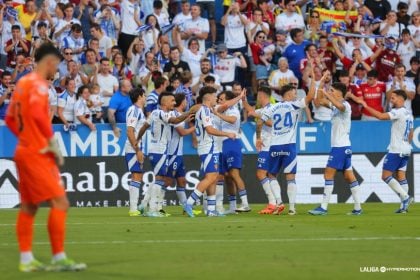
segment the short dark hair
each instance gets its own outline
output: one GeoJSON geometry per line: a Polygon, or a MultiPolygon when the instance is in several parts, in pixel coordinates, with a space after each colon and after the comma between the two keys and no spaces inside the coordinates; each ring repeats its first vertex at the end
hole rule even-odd
{"type": "Polygon", "coordinates": [[[394,93],[399,96],[403,97],[404,100],[407,100],[407,95],[405,91],[403,90],[395,90],[391,93],[394,93]]]}
{"type": "Polygon", "coordinates": [[[339,73],[339,77],[349,77],[350,75],[349,76],[349,71],[345,69],[342,69],[339,73]]]}
{"type": "Polygon", "coordinates": [[[104,57],[100,59],[100,63],[102,64],[102,62],[107,61],[109,62],[110,60],[106,57],[104,57]]]}
{"type": "Polygon", "coordinates": [[[377,78],[378,77],[378,73],[377,71],[373,69],[374,70],[369,70],[371,71],[367,72],[367,76],[368,78],[371,77],[377,78]]]}
{"type": "Polygon", "coordinates": [[[271,89],[269,87],[265,86],[262,86],[258,87],[258,88],[257,92],[261,92],[268,96],[271,96],[271,89]]]}
{"type": "Polygon", "coordinates": [[[403,68],[405,69],[406,68],[404,64],[402,63],[397,63],[394,68],[394,69],[403,68]]]}
{"type": "Polygon", "coordinates": [[[409,29],[406,28],[402,30],[401,35],[402,35],[406,34],[411,35],[411,33],[409,29]]]}
{"type": "Polygon", "coordinates": [[[11,30],[21,30],[20,26],[18,25],[12,25],[11,30]]]}
{"type": "Polygon", "coordinates": [[[288,92],[292,90],[296,90],[297,89],[293,86],[288,84],[283,86],[282,86],[279,91],[279,95],[282,96],[283,96],[288,92]]]}
{"type": "Polygon", "coordinates": [[[90,88],[86,85],[83,85],[79,87],[76,94],[76,99],[79,99],[85,89],[88,89],[90,92],[90,88]]]}
{"type": "Polygon", "coordinates": [[[208,94],[213,94],[217,92],[217,91],[214,87],[206,86],[204,87],[202,87],[199,92],[199,96],[201,101],[202,101],[203,97],[208,94]]]}
{"type": "Polygon", "coordinates": [[[292,30],[291,28],[290,35],[293,40],[295,39],[297,34],[303,31],[302,29],[298,28],[293,28],[292,30]]]}
{"type": "Polygon", "coordinates": [[[180,82],[183,84],[185,84],[191,81],[193,76],[192,77],[192,73],[189,71],[185,71],[180,74],[180,82]]]}
{"type": "Polygon", "coordinates": [[[175,94],[175,107],[179,107],[181,104],[186,98],[185,94],[181,93],[177,93],[179,94],[175,94]]]}
{"type": "Polygon", "coordinates": [[[92,25],[91,23],[90,29],[94,28],[95,29],[99,31],[101,31],[101,28],[99,24],[95,23],[93,23],[92,25]]]}
{"type": "Polygon", "coordinates": [[[207,83],[213,82],[214,83],[215,82],[215,78],[213,76],[209,75],[204,78],[204,82],[207,83]]]}
{"type": "Polygon", "coordinates": [[[408,4],[404,2],[399,2],[397,6],[397,10],[404,9],[408,9],[408,4]]]}
{"type": "Polygon", "coordinates": [[[129,95],[130,99],[133,104],[137,102],[139,97],[142,97],[145,93],[143,89],[144,88],[138,87],[133,89],[129,92],[129,95]]]}
{"type": "Polygon", "coordinates": [[[162,9],[163,5],[162,1],[158,0],[154,0],[153,4],[153,8],[158,9],[162,9]]]}
{"type": "Polygon", "coordinates": [[[165,84],[166,80],[167,79],[161,76],[159,78],[158,76],[155,80],[154,78],[154,83],[155,89],[160,88],[161,86],[165,84]]]}
{"type": "Polygon", "coordinates": [[[60,59],[62,58],[62,57],[59,50],[52,44],[50,43],[44,43],[40,45],[40,46],[35,52],[34,58],[35,62],[39,62],[40,61],[45,57],[49,55],[51,55],[55,56],[60,59]]]}
{"type": "Polygon", "coordinates": [[[332,87],[333,88],[341,92],[343,97],[344,97],[347,92],[347,88],[345,84],[344,83],[336,82],[331,85],[332,87]]]}
{"type": "Polygon", "coordinates": [[[72,25],[71,28],[71,32],[82,32],[82,28],[80,24],[76,23],[72,25]]]}
{"type": "Polygon", "coordinates": [[[1,75],[1,79],[2,79],[6,76],[12,76],[12,73],[8,71],[4,71],[1,75]]]}
{"type": "Polygon", "coordinates": [[[175,95],[171,92],[165,91],[161,93],[158,98],[158,104],[161,105],[162,105],[161,103],[163,98],[169,96],[173,96],[175,95]]]}
{"type": "Polygon", "coordinates": [[[229,90],[230,91],[223,91],[217,96],[223,95],[221,94],[225,94],[226,98],[226,100],[230,100],[235,98],[236,97],[233,93],[233,92],[229,90]]]}
{"type": "Polygon", "coordinates": [[[310,44],[307,44],[304,50],[305,50],[305,52],[309,51],[310,46],[311,47],[315,47],[316,50],[317,48],[318,47],[314,44],[312,43],[308,43],[310,44]]]}

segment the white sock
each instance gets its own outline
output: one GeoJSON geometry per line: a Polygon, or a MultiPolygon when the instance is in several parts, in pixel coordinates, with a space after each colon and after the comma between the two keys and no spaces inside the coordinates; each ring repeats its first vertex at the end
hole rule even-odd
{"type": "Polygon", "coordinates": [[[271,190],[270,185],[270,181],[267,177],[260,181],[260,182],[262,185],[264,191],[267,197],[268,201],[269,204],[274,205],[276,204],[276,201],[274,196],[271,190]]]}
{"type": "Polygon", "coordinates": [[[26,252],[21,252],[20,255],[20,262],[23,264],[27,264],[34,260],[34,257],[32,251],[28,251],[26,252]]]}
{"type": "Polygon", "coordinates": [[[223,207],[224,189],[223,181],[219,181],[216,186],[216,209],[218,212],[222,212],[224,211],[223,207]]]}
{"type": "Polygon", "coordinates": [[[388,186],[396,192],[400,197],[401,201],[402,201],[408,197],[407,192],[405,192],[403,188],[401,186],[399,182],[391,176],[388,177],[384,179],[386,180],[384,180],[388,185],[388,186]]]}
{"type": "Polygon", "coordinates": [[[158,206],[159,202],[159,198],[161,191],[161,186],[156,184],[154,184],[149,188],[151,188],[150,193],[150,199],[149,204],[150,208],[150,212],[155,212],[159,211],[158,206]]]}
{"type": "MultiPolygon", "coordinates": [[[[147,209],[146,208],[148,205],[150,201],[151,195],[151,193],[153,185],[152,185],[148,187],[147,188],[144,192],[144,196],[141,202],[141,205],[143,209],[147,209]]],[[[145,186],[143,184],[143,191],[145,186]]]]}
{"type": "Polygon", "coordinates": [[[247,193],[245,187],[244,189],[239,191],[238,193],[242,203],[243,208],[244,207],[249,207],[247,196],[247,193]]]}
{"type": "Polygon", "coordinates": [[[407,180],[405,179],[401,181],[399,181],[399,183],[404,191],[408,194],[409,190],[409,186],[407,180]]]}
{"type": "Polygon", "coordinates": [[[185,204],[187,199],[185,189],[185,185],[184,187],[178,186],[176,188],[176,192],[180,205],[184,205],[185,204]]]}
{"type": "Polygon", "coordinates": [[[204,213],[206,213],[208,209],[206,208],[208,207],[207,200],[207,194],[205,191],[202,196],[203,199],[202,200],[203,204],[202,202],[202,206],[204,213]]]}
{"type": "Polygon", "coordinates": [[[281,192],[279,182],[278,183],[277,179],[270,179],[270,187],[272,192],[275,198],[277,206],[278,205],[282,204],[281,192]]]}
{"type": "Polygon", "coordinates": [[[287,192],[289,200],[289,210],[295,210],[296,196],[297,192],[297,188],[296,181],[294,180],[288,180],[287,183],[287,192]]]}
{"type": "Polygon", "coordinates": [[[129,186],[129,195],[130,211],[136,211],[139,198],[139,190],[141,186],[141,182],[135,181],[130,181],[129,186]]]}
{"type": "Polygon", "coordinates": [[[334,180],[325,180],[325,182],[323,198],[321,205],[322,208],[326,210],[327,210],[331,195],[333,191],[334,184],[334,180]]]}
{"type": "Polygon", "coordinates": [[[63,259],[66,259],[66,254],[63,252],[59,252],[61,253],[58,253],[54,255],[53,256],[53,260],[55,261],[59,261],[63,259]]]}
{"type": "Polygon", "coordinates": [[[236,211],[237,207],[236,202],[236,195],[229,195],[229,207],[230,211],[236,211]]]}
{"type": "Polygon", "coordinates": [[[360,186],[358,182],[359,181],[355,181],[350,184],[350,188],[352,195],[352,197],[354,201],[354,210],[360,210],[361,208],[361,206],[359,194],[360,190],[360,186]]]}
{"type": "Polygon", "coordinates": [[[210,212],[211,211],[215,211],[216,209],[216,195],[208,195],[207,198],[208,211],[210,212]]]}
{"type": "Polygon", "coordinates": [[[203,193],[196,189],[191,193],[191,194],[189,198],[187,200],[187,204],[190,205],[194,205],[195,202],[201,198],[202,195],[203,197],[203,193]]]}
{"type": "Polygon", "coordinates": [[[166,192],[166,188],[165,186],[161,186],[161,189],[159,195],[158,206],[158,210],[162,210],[164,202],[166,192]]]}

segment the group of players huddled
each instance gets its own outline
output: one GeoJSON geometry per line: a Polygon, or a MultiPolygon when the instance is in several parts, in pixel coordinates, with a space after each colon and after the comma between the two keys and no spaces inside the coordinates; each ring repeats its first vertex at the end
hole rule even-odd
{"type": "MultiPolygon", "coordinates": [[[[332,111],[331,150],[324,174],[325,183],[323,199],[320,206],[308,212],[313,215],[324,215],[328,213],[328,205],[334,186],[334,178],[337,171],[342,171],[351,191],[354,202],[354,209],[347,214],[356,215],[362,214],[361,202],[359,196],[360,186],[353,172],[351,161],[352,154],[350,137],[351,117],[351,106],[345,99],[347,88],[343,83],[333,83],[328,92],[316,87],[316,83],[312,81],[308,94],[304,97],[298,100],[296,88],[291,85],[282,86],[279,91],[283,101],[274,104],[270,102],[271,88],[259,86],[257,97],[258,109],[246,102],[246,89],[236,94],[231,91],[217,92],[216,88],[205,86],[200,89],[196,105],[189,106],[185,94],[175,94],[163,91],[159,94],[149,95],[147,99],[157,99],[156,105],[151,108],[142,89],[135,89],[130,92],[130,97],[133,104],[127,112],[127,141],[125,146],[127,166],[132,175],[129,190],[130,216],[164,217],[169,216],[163,209],[163,204],[166,188],[176,182],[176,193],[185,213],[192,218],[201,211],[192,208],[203,197],[203,210],[207,216],[219,216],[250,211],[245,184],[240,175],[242,164],[242,143],[240,139],[240,112],[237,104],[241,102],[248,115],[256,117],[256,144],[258,155],[256,175],[262,186],[268,200],[268,205],[258,213],[279,215],[286,209],[282,199],[278,177],[280,171],[285,174],[289,203],[288,214],[293,216],[297,213],[295,208],[297,188],[295,177],[297,166],[296,134],[299,117],[314,99],[332,111]],[[188,199],[185,192],[185,168],[183,160],[183,135],[194,134],[197,140],[197,151],[201,161],[200,171],[201,179],[188,199]],[[151,139],[148,155],[156,180],[147,190],[139,206],[138,204],[142,180],[144,159],[142,138],[149,127],[151,139]],[[229,210],[223,208],[223,189],[225,184],[229,197],[229,210]],[[235,200],[238,193],[242,203],[238,208],[235,200]],[[146,116],[143,111],[147,101],[146,116]]],[[[367,105],[364,99],[354,99],[377,119],[392,121],[391,136],[389,151],[384,161],[382,179],[394,190],[401,200],[401,204],[396,213],[406,213],[410,204],[413,200],[408,194],[408,185],[405,173],[411,150],[411,143],[413,132],[413,117],[403,105],[408,96],[404,90],[393,90],[390,100],[392,109],[386,113],[379,112],[367,105]]]]}

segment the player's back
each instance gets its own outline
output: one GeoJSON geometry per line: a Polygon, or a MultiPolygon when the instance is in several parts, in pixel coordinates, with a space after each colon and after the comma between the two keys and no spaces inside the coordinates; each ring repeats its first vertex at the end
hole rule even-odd
{"type": "Polygon", "coordinates": [[[20,79],[13,94],[9,110],[12,118],[15,120],[18,140],[18,147],[33,150],[39,150],[46,147],[48,140],[46,135],[52,134],[52,130],[51,123],[49,119],[48,86],[44,79],[34,72],[27,75],[20,79]]]}
{"type": "Polygon", "coordinates": [[[152,135],[151,145],[149,149],[149,152],[162,154],[166,153],[167,149],[170,131],[170,126],[168,123],[169,118],[172,116],[170,112],[166,112],[160,109],[155,109],[151,114],[147,122],[151,125],[151,137],[152,135]]]}
{"type": "Polygon", "coordinates": [[[331,131],[331,147],[344,147],[351,146],[350,138],[351,120],[351,106],[347,101],[343,101],[343,105],[345,106],[345,110],[342,112],[335,107],[333,107],[332,112],[332,117],[331,122],[332,126],[331,131]]]}
{"type": "MultiPolygon", "coordinates": [[[[222,121],[221,131],[228,132],[234,133],[238,136],[236,137],[239,138],[240,127],[241,121],[241,117],[240,112],[236,105],[229,107],[223,114],[227,116],[234,116],[236,117],[236,121],[234,123],[230,123],[225,121],[222,121]]],[[[227,139],[227,137],[223,137],[223,140],[227,139]]]]}
{"type": "Polygon", "coordinates": [[[306,107],[305,99],[301,99],[296,101],[285,101],[277,103],[264,113],[263,120],[272,119],[271,141],[271,145],[279,145],[292,144],[296,143],[296,133],[299,116],[301,112],[301,109],[306,107]]]}
{"type": "MultiPolygon", "coordinates": [[[[183,153],[183,139],[176,129],[178,127],[182,127],[182,129],[185,125],[185,122],[182,122],[178,124],[174,124],[170,126],[170,133],[168,147],[168,155],[182,155],[183,153]]],[[[175,117],[177,117],[182,114],[175,110],[174,109],[173,113],[175,117]]]]}
{"type": "Polygon", "coordinates": [[[413,117],[411,113],[404,107],[396,108],[391,110],[388,114],[389,114],[392,121],[391,130],[391,138],[390,143],[388,148],[390,153],[395,153],[410,154],[411,150],[411,145],[409,142],[409,134],[413,126],[413,117]]]}
{"type": "Polygon", "coordinates": [[[210,125],[214,127],[212,114],[210,110],[206,105],[202,105],[196,114],[195,119],[195,130],[197,137],[198,147],[198,154],[200,155],[208,153],[214,148],[215,148],[214,144],[214,137],[208,134],[206,130],[206,126],[210,125]]]}

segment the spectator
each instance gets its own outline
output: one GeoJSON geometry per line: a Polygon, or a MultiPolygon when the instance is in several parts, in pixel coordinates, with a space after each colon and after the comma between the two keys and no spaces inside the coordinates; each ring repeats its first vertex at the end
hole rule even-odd
{"type": "Polygon", "coordinates": [[[120,22],[116,15],[113,12],[111,7],[107,5],[105,5],[101,7],[102,12],[101,15],[98,20],[98,23],[106,36],[108,36],[112,41],[112,45],[116,44],[118,40],[118,36],[120,28],[120,22]]]}
{"type": "MultiPolygon", "coordinates": [[[[359,88],[360,88],[359,94],[357,96],[362,98],[369,106],[380,112],[384,112],[383,101],[386,91],[386,87],[384,83],[378,80],[378,73],[376,70],[372,70],[367,73],[367,82],[360,84],[359,88]]],[[[362,115],[361,120],[377,120],[377,118],[373,117],[367,110],[363,108],[362,111],[362,115]]]]}
{"type": "Polygon", "coordinates": [[[94,1],[88,0],[80,0],[79,4],[75,6],[74,12],[74,16],[79,20],[82,27],[83,37],[85,42],[89,41],[91,37],[91,29],[92,25],[95,21],[93,14],[94,10],[93,5],[94,1]]]}
{"type": "Polygon", "coordinates": [[[188,42],[188,48],[185,48],[182,43],[181,40],[180,32],[176,29],[174,31],[176,39],[176,42],[180,51],[182,55],[182,59],[186,61],[187,62],[192,74],[193,78],[194,78],[200,75],[200,61],[203,55],[203,54],[199,49],[199,43],[197,39],[195,38],[191,38],[188,42]]]}
{"type": "Polygon", "coordinates": [[[62,47],[65,48],[69,48],[72,50],[73,54],[73,60],[77,61],[78,63],[81,59],[81,55],[85,49],[85,41],[82,36],[82,28],[80,24],[73,24],[71,27],[71,32],[70,36],[66,36],[63,40],[62,43],[62,47]]]}
{"type": "Polygon", "coordinates": [[[404,29],[402,32],[402,39],[397,45],[396,53],[400,56],[402,62],[406,68],[407,69],[411,68],[410,67],[410,59],[414,56],[416,55],[416,47],[414,42],[408,29],[404,29]]]}
{"type": "Polygon", "coordinates": [[[184,42],[184,47],[187,47],[188,40],[194,37],[198,39],[200,47],[200,51],[204,53],[205,51],[205,40],[207,39],[209,32],[209,20],[205,19],[200,16],[201,12],[200,6],[197,4],[191,5],[191,19],[185,21],[181,28],[181,37],[184,42]]]}
{"type": "Polygon", "coordinates": [[[18,53],[16,57],[16,66],[14,70],[13,69],[12,78],[13,82],[16,83],[18,82],[20,78],[29,73],[32,72],[33,68],[33,62],[31,58],[23,55],[22,53],[18,53]]]}
{"type": "Polygon", "coordinates": [[[99,85],[95,84],[91,87],[91,94],[89,99],[92,103],[92,107],[90,107],[92,116],[92,119],[93,123],[102,123],[103,121],[103,114],[102,109],[103,103],[104,105],[103,99],[100,94],[100,89],[99,85]]]}
{"type": "Polygon", "coordinates": [[[103,58],[104,57],[110,58],[111,56],[111,49],[113,45],[112,43],[112,39],[105,35],[102,30],[99,24],[92,24],[90,31],[89,31],[93,38],[97,39],[99,44],[99,52],[103,58]]]}
{"type": "Polygon", "coordinates": [[[141,38],[143,38],[145,45],[146,50],[149,51],[149,50],[154,52],[155,54],[157,51],[159,46],[158,45],[158,38],[160,31],[160,27],[156,17],[152,14],[147,16],[145,20],[146,24],[150,26],[150,28],[145,31],[141,32],[141,38]]]}
{"type": "Polygon", "coordinates": [[[393,37],[385,38],[385,49],[381,51],[379,55],[376,60],[376,69],[379,74],[378,79],[384,82],[388,82],[394,73],[395,66],[401,62],[399,55],[395,52],[396,45],[396,41],[393,37]]]}
{"type": "Polygon", "coordinates": [[[386,20],[381,23],[380,26],[380,34],[386,37],[386,38],[391,37],[396,38],[400,38],[402,30],[404,29],[404,25],[400,23],[397,22],[397,15],[395,11],[389,11],[387,14],[386,20]]]}
{"type": "Polygon", "coordinates": [[[335,53],[338,58],[339,58],[343,65],[343,69],[349,71],[352,65],[356,62],[361,63],[364,65],[371,65],[377,58],[382,52],[382,47],[377,47],[374,53],[369,57],[364,59],[362,55],[362,53],[360,49],[353,49],[351,58],[348,57],[343,54],[337,45],[336,41],[333,41],[332,45],[335,53]]]}
{"type": "Polygon", "coordinates": [[[11,27],[12,33],[12,38],[7,41],[5,45],[5,51],[7,54],[7,66],[10,70],[14,71],[13,70],[16,66],[16,57],[18,53],[22,53],[25,57],[28,56],[31,48],[31,46],[30,42],[23,37],[21,31],[21,27],[18,25],[14,25],[11,27]]]}
{"type": "Polygon", "coordinates": [[[53,37],[57,43],[58,42],[59,46],[61,46],[61,44],[64,38],[71,34],[71,28],[73,24],[77,24],[79,25],[81,24],[79,20],[73,16],[74,12],[74,8],[73,8],[72,4],[68,3],[64,8],[64,18],[58,20],[58,22],[55,27],[55,32],[53,36],[53,37]]]}
{"type": "Polygon", "coordinates": [[[34,57],[35,52],[39,47],[41,44],[46,43],[50,43],[54,45],[56,45],[55,42],[50,39],[47,32],[47,24],[42,21],[38,23],[36,28],[37,32],[37,38],[34,38],[33,45],[32,43],[31,57],[34,57]]]}
{"type": "Polygon", "coordinates": [[[412,114],[411,101],[415,98],[416,92],[416,88],[413,81],[405,76],[406,72],[406,67],[402,64],[396,64],[393,78],[386,84],[386,88],[387,100],[389,103],[391,93],[395,90],[402,90],[406,92],[407,98],[404,105],[407,110],[412,114]]]}
{"type": "Polygon", "coordinates": [[[69,61],[67,65],[68,65],[68,72],[66,76],[61,79],[60,86],[64,87],[67,80],[71,79],[75,81],[76,88],[75,90],[77,91],[79,87],[83,86],[81,85],[86,85],[89,81],[87,76],[82,72],[81,67],[81,66],[74,61],[69,61]]]}
{"type": "Polygon", "coordinates": [[[257,0],[257,8],[261,9],[262,13],[262,20],[267,23],[270,27],[270,29],[274,29],[275,25],[275,17],[271,11],[268,3],[268,0],[257,0]]]}
{"type": "Polygon", "coordinates": [[[154,80],[154,83],[155,89],[147,96],[146,100],[146,104],[145,111],[147,117],[148,117],[150,113],[154,110],[158,108],[158,103],[159,95],[163,92],[164,92],[166,88],[168,85],[168,81],[163,77],[159,77],[154,80]]]}
{"type": "Polygon", "coordinates": [[[410,60],[410,66],[405,75],[407,78],[411,78],[413,81],[414,82],[416,78],[419,71],[419,58],[415,56],[413,56],[410,60]]]}
{"type": "Polygon", "coordinates": [[[114,65],[112,71],[113,76],[117,78],[119,81],[124,80],[131,80],[132,76],[133,76],[131,71],[127,65],[126,65],[124,56],[120,53],[118,53],[114,55],[113,59],[114,65]]]}
{"type": "Polygon", "coordinates": [[[81,70],[87,77],[88,81],[90,81],[95,74],[99,68],[99,64],[97,61],[96,53],[93,49],[89,48],[85,51],[84,55],[86,59],[85,63],[81,65],[81,70]]]}
{"type": "Polygon", "coordinates": [[[326,35],[326,32],[321,30],[321,24],[320,15],[318,11],[312,10],[310,11],[308,23],[305,30],[305,36],[304,34],[305,39],[315,44],[318,43],[319,39],[321,35],[324,36],[326,35]]]}
{"type": "Polygon", "coordinates": [[[404,2],[399,2],[397,6],[397,22],[404,25],[406,27],[409,25],[411,18],[409,14],[408,13],[408,4],[404,2]]]}
{"type": "Polygon", "coordinates": [[[0,126],[4,125],[5,123],[4,121],[9,103],[10,103],[10,99],[14,90],[14,85],[12,82],[12,77],[10,72],[4,71],[1,76],[0,95],[0,126]]]}
{"type": "Polygon", "coordinates": [[[49,13],[48,11],[48,7],[46,6],[47,2],[44,1],[44,3],[38,11],[36,15],[36,16],[31,23],[32,35],[32,39],[35,40],[40,36],[38,31],[40,23],[45,25],[45,33],[47,37],[49,37],[51,33],[52,28],[54,28],[54,21],[52,17],[49,13]]]}
{"type": "Polygon", "coordinates": [[[336,57],[332,51],[329,48],[328,44],[329,44],[327,36],[321,35],[319,38],[319,45],[317,51],[320,57],[321,57],[325,64],[328,70],[332,73],[333,73],[333,69],[335,72],[336,66],[335,68],[336,57]]]}
{"type": "Polygon", "coordinates": [[[145,56],[146,52],[145,49],[145,45],[143,39],[137,37],[132,43],[129,48],[127,54],[127,58],[129,62],[130,68],[132,72],[134,75],[138,75],[140,70],[143,66],[145,62],[145,56]]]}
{"type": "Polygon", "coordinates": [[[269,75],[269,71],[271,68],[270,62],[271,58],[266,56],[264,52],[264,48],[266,44],[266,34],[262,31],[258,31],[250,43],[250,47],[252,52],[252,56],[253,62],[256,68],[256,78],[257,84],[264,80],[267,80],[269,75]]]}
{"type": "Polygon", "coordinates": [[[140,8],[137,0],[121,0],[121,19],[122,23],[121,30],[118,41],[118,44],[124,56],[126,54],[131,44],[137,36],[138,34],[137,30],[142,24],[139,17],[140,13],[140,8]]]}
{"type": "Polygon", "coordinates": [[[58,97],[57,112],[60,123],[64,124],[65,128],[69,128],[70,124],[74,123],[75,118],[74,111],[74,106],[76,102],[76,81],[70,78],[66,78],[65,83],[66,90],[58,97]]]}
{"type": "Polygon", "coordinates": [[[25,4],[22,6],[17,6],[18,16],[19,20],[24,28],[26,34],[25,39],[29,41],[33,40],[32,39],[32,35],[31,24],[34,20],[37,14],[36,7],[34,0],[26,0],[25,4]]]}
{"type": "Polygon", "coordinates": [[[246,46],[245,27],[247,26],[248,22],[245,16],[241,14],[239,8],[239,3],[233,2],[224,15],[221,20],[221,23],[224,27],[224,41],[229,53],[241,52],[241,53],[245,54],[246,50],[246,46]]]}
{"type": "Polygon", "coordinates": [[[168,13],[167,13],[166,9],[163,9],[163,4],[161,0],[154,0],[153,3],[153,15],[156,19],[158,24],[162,27],[170,24],[169,17],[168,13]]]}
{"type": "MultiPolygon", "coordinates": [[[[245,59],[241,53],[237,52],[232,55],[228,55],[227,48],[225,44],[219,44],[217,47],[217,59],[216,64],[214,67],[214,73],[220,77],[220,82],[223,87],[226,88],[226,86],[232,86],[235,78],[235,71],[236,67],[246,68],[247,66],[245,59]]],[[[215,51],[213,49],[209,49],[210,53],[215,51]]]]}
{"type": "MultiPolygon", "coordinates": [[[[320,72],[317,72],[321,70],[318,67],[312,66],[314,70],[312,74],[311,73],[312,78],[310,79],[315,79],[316,88],[323,90],[325,92],[329,91],[331,87],[332,82],[332,78],[331,74],[328,69],[324,69],[320,72]]],[[[321,121],[325,122],[327,121],[331,121],[332,113],[332,109],[321,105],[317,97],[312,103],[313,107],[313,119],[316,121],[321,121]]],[[[310,80],[307,84],[308,89],[310,87],[311,81],[310,80]]]]}
{"type": "Polygon", "coordinates": [[[90,109],[91,106],[92,108],[92,103],[90,100],[90,92],[88,87],[87,86],[83,86],[78,89],[76,97],[76,102],[74,106],[75,125],[76,124],[83,124],[87,126],[91,131],[95,131],[96,130],[96,126],[94,125],[92,121],[92,117],[90,109]]]}
{"type": "MultiPolygon", "coordinates": [[[[196,0],[196,2],[200,8],[201,13],[202,12],[206,11],[207,19],[209,23],[211,35],[212,47],[214,48],[216,44],[216,39],[217,35],[216,33],[215,12],[215,0],[196,0]]],[[[200,48],[203,53],[205,50],[201,48],[200,48]]]]}
{"type": "Polygon", "coordinates": [[[276,70],[272,71],[268,80],[268,83],[272,91],[272,92],[271,96],[277,101],[281,101],[282,99],[279,93],[281,87],[288,84],[292,82],[292,79],[296,77],[295,76],[291,70],[289,68],[288,62],[286,58],[282,57],[278,60],[278,70],[276,70]]]}
{"type": "Polygon", "coordinates": [[[412,14],[412,24],[408,25],[407,29],[409,29],[413,39],[414,44],[415,42],[416,48],[416,56],[419,57],[420,57],[420,11],[417,11],[412,14]]]}
{"type": "Polygon", "coordinates": [[[286,9],[280,14],[276,16],[276,18],[275,27],[277,31],[282,30],[286,30],[289,32],[293,29],[295,28],[304,29],[305,25],[304,20],[302,16],[296,12],[296,1],[294,0],[285,0],[284,2],[286,9]]]}
{"type": "Polygon", "coordinates": [[[283,56],[286,57],[289,63],[289,67],[293,72],[298,79],[302,79],[302,75],[300,71],[300,62],[305,56],[305,48],[309,42],[304,41],[304,34],[302,29],[295,28],[290,31],[290,35],[292,42],[286,49],[283,56]]]}
{"type": "MultiPolygon", "coordinates": [[[[177,26],[182,26],[186,21],[191,19],[190,4],[189,0],[182,0],[181,3],[181,12],[179,13],[173,18],[172,23],[173,24],[177,26]]],[[[176,42],[176,35],[173,31],[172,33],[172,37],[173,35],[172,41],[175,42],[176,42]]]]}
{"type": "Polygon", "coordinates": [[[194,105],[193,93],[191,88],[192,82],[192,76],[191,72],[187,71],[186,71],[180,74],[180,84],[175,93],[183,94],[186,98],[187,104],[186,110],[187,110],[194,105]]]}
{"type": "MultiPolygon", "coordinates": [[[[156,59],[157,59],[160,66],[160,71],[163,71],[164,68],[167,63],[169,63],[170,59],[170,44],[167,42],[162,42],[161,45],[160,50],[156,55],[156,59]]],[[[196,43],[197,49],[198,51],[198,40],[196,43]]],[[[186,60],[185,58],[184,60],[186,60]]],[[[181,52],[182,54],[182,51],[181,52]]],[[[191,66],[190,67],[191,69],[191,66]]]]}
{"type": "Polygon", "coordinates": [[[113,130],[115,136],[119,138],[120,136],[120,129],[115,125],[118,123],[126,123],[126,114],[128,109],[132,104],[129,94],[132,88],[131,82],[126,79],[120,80],[120,90],[116,92],[111,98],[109,103],[108,114],[108,119],[111,126],[113,130]]]}
{"type": "Polygon", "coordinates": [[[61,79],[68,74],[68,63],[71,61],[73,61],[73,53],[72,49],[68,48],[63,48],[62,52],[63,58],[58,67],[59,74],[59,78],[61,79]]]}
{"type": "Polygon", "coordinates": [[[216,88],[219,92],[221,90],[220,79],[220,78],[217,74],[211,73],[211,63],[209,59],[207,58],[203,58],[200,62],[200,71],[201,71],[199,76],[193,77],[192,86],[192,90],[194,93],[198,93],[200,89],[204,86],[205,86],[206,81],[204,80],[208,77],[211,77],[215,80],[213,81],[214,85],[212,87],[216,88]]]}
{"type": "Polygon", "coordinates": [[[168,62],[165,66],[163,70],[164,74],[168,76],[169,80],[174,74],[179,74],[185,71],[190,71],[190,68],[187,62],[180,60],[180,49],[177,47],[172,47],[170,53],[170,62],[168,62]]]}
{"type": "Polygon", "coordinates": [[[378,17],[383,20],[387,17],[386,16],[391,9],[390,3],[386,0],[365,0],[364,4],[372,13],[374,18],[378,18],[378,17]]]}
{"type": "Polygon", "coordinates": [[[362,115],[361,110],[361,106],[355,101],[361,93],[359,88],[357,84],[351,83],[351,77],[348,71],[346,70],[341,70],[339,74],[339,82],[343,83],[347,88],[347,92],[345,96],[345,98],[349,103],[351,107],[351,119],[354,120],[360,120],[362,115]]]}
{"type": "Polygon", "coordinates": [[[368,71],[372,70],[372,69],[369,64],[364,63],[360,63],[357,61],[359,60],[355,61],[351,67],[349,72],[350,78],[354,84],[358,85],[358,86],[362,83],[366,82],[367,81],[367,77],[366,75],[368,71]],[[366,69],[365,67],[366,65],[366,69]]]}
{"type": "Polygon", "coordinates": [[[103,57],[100,62],[99,72],[95,74],[92,79],[93,84],[98,84],[100,88],[100,93],[103,99],[104,104],[103,105],[103,111],[106,112],[109,105],[110,99],[114,93],[118,90],[118,80],[111,74],[110,63],[109,59],[103,57]]]}
{"type": "Polygon", "coordinates": [[[152,80],[153,75],[161,74],[158,60],[155,57],[153,53],[149,51],[149,52],[146,53],[145,58],[145,62],[144,64],[139,71],[138,78],[139,83],[142,85],[148,95],[153,89],[153,78],[152,80]]]}

